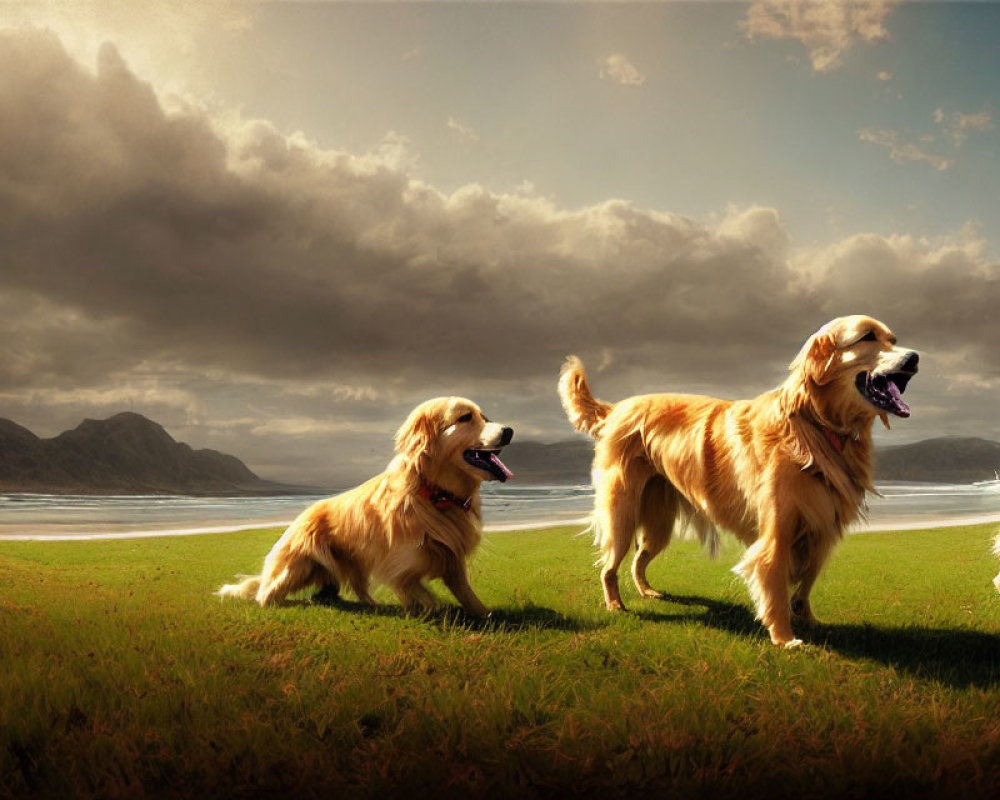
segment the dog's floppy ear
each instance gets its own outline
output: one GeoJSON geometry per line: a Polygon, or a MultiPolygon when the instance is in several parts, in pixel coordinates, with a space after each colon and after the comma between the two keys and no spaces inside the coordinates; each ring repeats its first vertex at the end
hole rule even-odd
{"type": "Polygon", "coordinates": [[[824,385],[833,379],[833,368],[837,351],[837,341],[834,333],[825,329],[821,330],[809,338],[789,367],[790,371],[800,373],[803,380],[810,380],[818,385],[824,385]]]}
{"type": "Polygon", "coordinates": [[[428,454],[436,437],[438,424],[437,415],[433,409],[425,404],[414,409],[397,432],[395,438],[396,452],[413,464],[417,463],[421,457],[428,454]]]}

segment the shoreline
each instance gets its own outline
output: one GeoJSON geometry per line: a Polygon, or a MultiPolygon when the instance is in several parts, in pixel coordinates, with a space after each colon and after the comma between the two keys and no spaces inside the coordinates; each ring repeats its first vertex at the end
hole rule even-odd
{"type": "Polygon", "coordinates": [[[1000,525],[1000,513],[992,513],[969,516],[943,517],[938,518],[931,516],[922,521],[909,519],[896,522],[880,522],[872,524],[867,524],[849,529],[846,533],[850,534],[861,533],[873,533],[930,529],[937,529],[976,525],[995,524],[1000,525]]]}
{"type": "MultiPolygon", "coordinates": [[[[292,521],[278,521],[224,523],[216,525],[201,525],[188,528],[175,528],[67,533],[0,533],[0,542],[53,542],[117,540],[172,537],[244,532],[254,530],[283,529],[292,521]]],[[[846,530],[845,535],[947,528],[974,525],[996,524],[1000,527],[1000,513],[956,517],[948,517],[937,514],[918,520],[910,519],[895,521],[884,521],[859,525],[846,530]]],[[[528,522],[496,523],[483,526],[483,532],[489,534],[535,530],[544,530],[562,527],[582,526],[581,533],[589,528],[592,519],[588,516],[569,519],[541,520],[528,522]]]]}
{"type": "MultiPolygon", "coordinates": [[[[157,538],[172,536],[189,536],[222,533],[235,533],[254,530],[282,529],[287,527],[293,520],[286,521],[267,521],[256,523],[239,523],[199,526],[188,528],[172,528],[123,531],[105,531],[70,533],[0,533],[0,542],[9,541],[89,541],[126,539],[157,538]]],[[[546,520],[523,523],[497,524],[483,526],[483,533],[499,533],[546,529],[578,525],[589,526],[590,521],[589,517],[570,519],[546,520]]]]}

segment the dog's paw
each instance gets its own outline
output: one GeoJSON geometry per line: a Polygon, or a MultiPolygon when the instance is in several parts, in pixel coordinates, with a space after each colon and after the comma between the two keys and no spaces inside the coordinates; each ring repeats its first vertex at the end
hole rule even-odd
{"type": "Polygon", "coordinates": [[[803,646],[803,641],[797,638],[794,634],[791,629],[783,629],[779,627],[778,629],[772,629],[768,630],[771,643],[775,646],[787,649],[793,649],[803,646]]]}

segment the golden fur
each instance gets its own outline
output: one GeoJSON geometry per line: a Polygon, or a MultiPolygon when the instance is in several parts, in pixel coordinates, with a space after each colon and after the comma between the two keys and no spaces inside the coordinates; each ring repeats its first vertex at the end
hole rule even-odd
{"type": "Polygon", "coordinates": [[[824,563],[846,527],[860,516],[866,490],[871,492],[871,424],[878,415],[888,427],[886,414],[909,415],[898,395],[917,368],[918,354],[896,348],[896,338],[884,324],[863,315],[835,319],[809,338],[789,367],[790,375],[781,386],[753,399],[733,402],[709,397],[675,394],[635,396],[610,405],[592,397],[582,363],[572,355],[561,370],[559,394],[573,427],[596,438],[594,466],[595,518],[605,600],[608,610],[623,609],[616,570],[634,541],[637,551],[631,570],[641,596],[662,597],[646,580],[646,565],[668,545],[677,521],[692,527],[713,550],[717,542],[717,527],[730,531],[749,548],[735,571],[747,580],[758,614],[775,645],[798,646],[791,625],[791,613],[814,622],[808,595],[824,563]]]}
{"type": "Polygon", "coordinates": [[[392,587],[407,610],[431,610],[437,602],[422,580],[440,577],[468,613],[482,616],[488,612],[469,584],[466,561],[481,540],[480,482],[490,479],[506,480],[510,474],[495,455],[512,438],[512,429],[488,421],[474,402],[451,396],[428,401],[415,408],[396,435],[396,455],[383,473],[340,495],[319,501],[307,509],[290,525],[265,558],[262,574],[219,589],[219,596],[253,599],[262,606],[281,601],[289,594],[314,585],[336,593],[345,583],[365,604],[373,604],[369,586],[372,577],[392,587]],[[480,454],[486,462],[470,463],[467,453],[480,454]]]}

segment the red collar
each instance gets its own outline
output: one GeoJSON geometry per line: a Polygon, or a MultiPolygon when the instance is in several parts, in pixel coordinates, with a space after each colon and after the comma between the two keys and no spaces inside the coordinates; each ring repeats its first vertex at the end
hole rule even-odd
{"type": "Polygon", "coordinates": [[[472,505],[472,497],[463,500],[447,490],[442,488],[430,485],[422,481],[418,491],[419,495],[430,502],[436,509],[442,512],[454,507],[460,508],[465,511],[469,511],[472,505]]]}
{"type": "Polygon", "coordinates": [[[848,439],[848,435],[839,434],[827,427],[821,425],[820,427],[826,438],[829,442],[839,454],[842,454],[848,439]]]}

